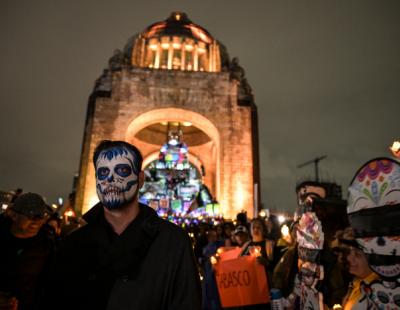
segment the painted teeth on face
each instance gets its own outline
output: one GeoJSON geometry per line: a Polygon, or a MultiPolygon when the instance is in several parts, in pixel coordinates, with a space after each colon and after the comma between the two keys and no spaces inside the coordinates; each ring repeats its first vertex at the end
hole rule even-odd
{"type": "Polygon", "coordinates": [[[138,177],[134,172],[133,168],[135,161],[135,159],[129,151],[125,149],[119,149],[114,152],[113,149],[102,151],[99,156],[96,163],[96,185],[98,197],[105,207],[112,209],[117,209],[134,198],[138,189],[138,177]]]}

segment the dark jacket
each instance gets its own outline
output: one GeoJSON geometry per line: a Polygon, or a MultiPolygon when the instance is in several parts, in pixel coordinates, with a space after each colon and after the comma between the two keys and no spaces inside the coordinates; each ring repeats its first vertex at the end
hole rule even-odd
{"type": "Polygon", "coordinates": [[[53,282],[51,278],[58,278],[59,287],[47,287],[45,291],[44,300],[45,309],[108,309],[112,310],[133,309],[137,310],[144,309],[148,310],[157,309],[200,309],[201,295],[198,273],[194,260],[190,240],[181,228],[158,217],[155,211],[145,205],[140,205],[140,211],[137,217],[120,236],[116,235],[104,218],[103,206],[99,203],[87,213],[84,217],[88,224],[69,235],[61,245],[57,254],[48,283],[53,282]]]}
{"type": "Polygon", "coordinates": [[[52,240],[46,234],[42,229],[36,236],[29,238],[17,238],[11,232],[12,219],[6,218],[3,213],[0,217],[0,291],[5,292],[18,299],[18,309],[22,310],[27,309],[38,309],[37,304],[43,279],[44,273],[54,248],[52,240]]]}

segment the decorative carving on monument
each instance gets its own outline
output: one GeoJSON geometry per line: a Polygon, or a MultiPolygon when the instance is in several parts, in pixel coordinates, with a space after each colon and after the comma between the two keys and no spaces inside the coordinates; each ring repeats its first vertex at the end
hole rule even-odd
{"type": "Polygon", "coordinates": [[[253,94],[252,89],[247,80],[245,76],[245,72],[243,68],[239,65],[239,59],[235,56],[230,63],[229,65],[229,69],[231,78],[239,82],[238,87],[238,101],[239,105],[249,105],[254,101],[253,98],[253,94]]]}
{"type": "Polygon", "coordinates": [[[111,71],[117,71],[122,69],[126,63],[127,63],[126,58],[122,51],[118,49],[115,49],[112,57],[110,58],[108,62],[108,66],[111,71]]]}

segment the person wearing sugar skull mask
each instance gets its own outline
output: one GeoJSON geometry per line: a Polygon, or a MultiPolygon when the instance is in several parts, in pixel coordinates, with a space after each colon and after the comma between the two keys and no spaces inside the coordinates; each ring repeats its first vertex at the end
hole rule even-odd
{"type": "Polygon", "coordinates": [[[360,305],[356,304],[354,309],[362,309],[362,301],[367,300],[374,305],[374,309],[400,309],[400,188],[400,163],[390,158],[376,158],[365,163],[356,173],[350,185],[347,211],[350,223],[357,243],[364,253],[370,267],[379,277],[370,283],[363,283],[364,296],[360,300],[360,305]]]}
{"type": "Polygon", "coordinates": [[[61,245],[52,268],[48,283],[51,283],[52,277],[62,279],[61,287],[46,287],[43,302],[43,309],[51,309],[56,302],[58,309],[180,309],[200,309],[201,297],[200,283],[189,237],[181,228],[160,218],[154,210],[138,202],[138,192],[144,181],[144,176],[141,170],[142,157],[137,147],[122,141],[103,141],[97,147],[94,153],[93,160],[95,171],[97,194],[100,202],[83,216],[87,224],[67,237],[61,245]],[[57,301],[63,300],[62,305],[57,301]],[[74,287],[73,292],[69,287],[74,287]]]}

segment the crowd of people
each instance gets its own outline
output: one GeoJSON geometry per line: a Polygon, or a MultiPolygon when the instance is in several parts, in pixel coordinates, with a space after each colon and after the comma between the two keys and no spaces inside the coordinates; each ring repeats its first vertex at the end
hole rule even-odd
{"type": "MultiPolygon", "coordinates": [[[[57,246],[65,236],[81,226],[82,220],[75,219],[66,224],[60,216],[49,207],[39,195],[29,193],[16,200],[13,206],[0,215],[0,243],[2,247],[0,279],[0,309],[29,309],[38,302],[41,287],[45,278],[46,268],[57,246]]],[[[256,260],[264,266],[270,288],[279,288],[286,299],[292,293],[295,283],[295,276],[298,272],[296,233],[298,219],[290,219],[281,224],[274,214],[267,217],[259,217],[248,220],[246,213],[240,213],[234,221],[220,218],[218,222],[212,220],[187,224],[185,229],[191,239],[196,260],[202,280],[202,309],[222,309],[214,274],[211,258],[215,256],[219,248],[239,247],[243,249],[241,255],[250,255],[249,250],[254,246],[259,247],[261,255],[256,260]]],[[[336,231],[324,255],[329,266],[330,275],[326,277],[325,298],[332,305],[353,303],[358,297],[361,281],[374,281],[378,276],[370,269],[365,255],[355,239],[350,226],[336,231]]],[[[349,223],[343,223],[343,227],[349,223]]]]}
{"type": "MultiPolygon", "coordinates": [[[[11,205],[0,216],[0,309],[104,309],[193,309],[214,310],[223,309],[215,273],[219,249],[240,249],[239,257],[251,255],[257,248],[256,263],[263,266],[269,289],[279,289],[282,295],[282,309],[315,309],[304,304],[307,298],[313,302],[309,292],[313,292],[325,309],[383,309],[380,305],[387,305],[387,309],[400,308],[399,278],[396,267],[399,262],[397,251],[382,256],[380,251],[390,242],[398,242],[398,229],[393,226],[399,214],[394,212],[386,228],[378,228],[370,220],[363,230],[356,212],[347,214],[349,209],[358,203],[360,197],[350,195],[349,208],[342,204],[336,204],[321,196],[319,190],[313,190],[318,184],[305,183],[297,188],[299,207],[295,215],[281,224],[275,214],[248,219],[245,211],[232,220],[222,218],[188,222],[182,229],[158,217],[152,209],[138,203],[137,194],[142,181],[140,171],[141,159],[137,149],[125,143],[108,141],[98,147],[94,156],[100,203],[81,219],[66,222],[36,193],[19,193],[11,205]],[[101,187],[113,182],[117,175],[130,177],[127,189],[132,191],[130,195],[121,196],[121,203],[107,197],[107,190],[101,187]],[[377,237],[378,249],[367,252],[368,242],[377,237]]],[[[235,309],[264,309],[272,306],[268,303],[242,306],[235,309]]],[[[391,178],[393,188],[400,187],[399,169],[396,165],[396,176],[391,178]]],[[[387,203],[397,206],[395,196],[391,196],[387,203]]],[[[379,211],[372,214],[381,226],[379,211]]],[[[357,183],[354,187],[361,192],[360,187],[357,183]]]]}

